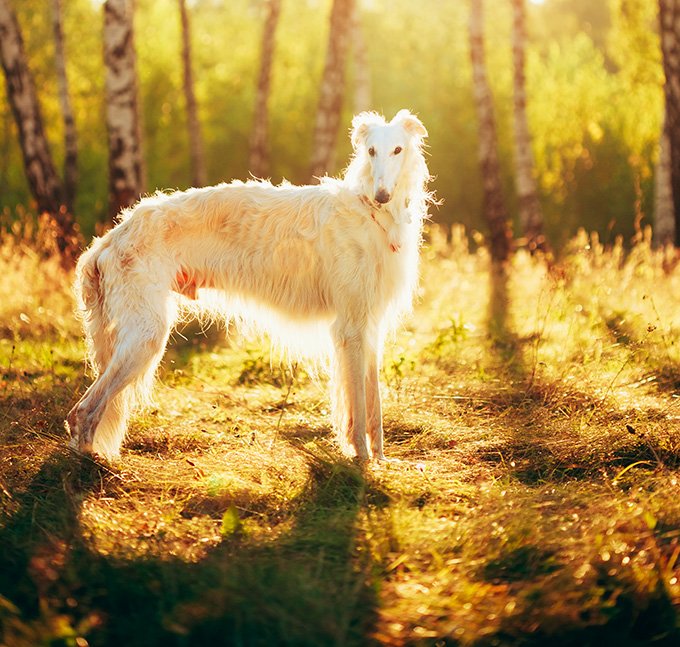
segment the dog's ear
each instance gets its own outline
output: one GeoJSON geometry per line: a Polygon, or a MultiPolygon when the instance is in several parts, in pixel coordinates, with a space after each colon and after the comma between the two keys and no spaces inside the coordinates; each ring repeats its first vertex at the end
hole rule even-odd
{"type": "Polygon", "coordinates": [[[396,114],[391,123],[400,123],[408,133],[421,139],[422,139],[428,136],[427,130],[421,121],[407,109],[402,109],[396,114]]]}
{"type": "Polygon", "coordinates": [[[371,127],[375,125],[383,124],[385,123],[384,118],[374,112],[363,112],[354,116],[352,121],[351,142],[354,149],[356,150],[361,143],[365,140],[371,127]]]}

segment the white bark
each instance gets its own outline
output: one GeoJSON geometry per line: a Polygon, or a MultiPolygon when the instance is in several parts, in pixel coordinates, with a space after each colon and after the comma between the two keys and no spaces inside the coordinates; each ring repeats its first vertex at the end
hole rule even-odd
{"type": "Polygon", "coordinates": [[[333,162],[345,87],[345,73],[350,27],[353,10],[354,0],[334,0],[331,12],[327,54],[320,92],[320,96],[315,125],[310,176],[320,176],[331,170],[333,162]]]}
{"type": "Polygon", "coordinates": [[[7,0],[0,0],[0,61],[5,75],[8,98],[17,127],[27,181],[40,213],[48,213],[54,230],[55,240],[65,267],[72,266],[80,238],[72,216],[64,204],[63,187],[54,165],[45,133],[37,95],[33,79],[28,67],[21,34],[18,22],[7,0]]]}
{"type": "Polygon", "coordinates": [[[361,16],[360,5],[357,0],[352,15],[351,30],[351,34],[354,64],[354,112],[358,113],[372,109],[372,86],[370,68],[368,57],[368,51],[361,16]]]}
{"type": "Polygon", "coordinates": [[[269,114],[268,106],[271,84],[271,72],[275,47],[275,35],[281,8],[281,0],[269,0],[267,8],[267,14],[263,29],[261,53],[260,70],[256,95],[256,101],[252,135],[250,146],[250,159],[249,164],[251,173],[257,177],[266,177],[269,173],[269,160],[268,124],[269,114]]]}
{"type": "Polygon", "coordinates": [[[534,161],[526,108],[525,50],[526,42],[525,11],[525,0],[512,0],[513,10],[513,32],[514,94],[515,178],[521,228],[526,239],[528,248],[532,251],[540,247],[544,247],[543,226],[543,218],[534,175],[534,161]]]}
{"type": "Polygon", "coordinates": [[[509,220],[503,194],[497,147],[497,139],[492,96],[486,73],[483,30],[483,0],[472,0],[470,19],[470,49],[473,72],[473,90],[479,126],[479,157],[481,168],[484,192],[484,215],[489,231],[491,256],[494,261],[505,261],[509,256],[511,247],[512,233],[509,226],[509,220]]]}
{"type": "Polygon", "coordinates": [[[109,150],[109,213],[112,218],[123,208],[129,206],[135,202],[143,190],[143,177],[136,66],[134,43],[133,18],[134,9],[132,0],[106,0],[104,7],[104,58],[106,69],[105,87],[106,103],[106,116],[109,150]]]}
{"type": "Polygon", "coordinates": [[[64,147],[65,151],[63,179],[64,185],[64,195],[67,208],[72,212],[78,178],[77,161],[78,152],[77,145],[77,133],[73,111],[71,103],[66,68],[66,59],[62,19],[62,0],[52,0],[53,31],[55,42],[55,59],[59,96],[64,126],[64,147]]]}
{"type": "Polygon", "coordinates": [[[47,140],[44,131],[42,118],[34,82],[27,65],[23,42],[18,23],[7,0],[0,0],[0,57],[5,74],[8,99],[18,128],[21,147],[29,186],[40,210],[54,214],[58,213],[63,200],[61,183],[55,169],[47,140]]]}
{"type": "Polygon", "coordinates": [[[655,181],[655,223],[653,231],[654,244],[661,245],[674,242],[675,237],[675,223],[673,205],[673,199],[671,179],[671,158],[670,143],[665,117],[659,144],[659,160],[656,168],[655,181]]]}
{"type": "Polygon", "coordinates": [[[194,82],[192,64],[192,52],[189,17],[185,0],[179,0],[182,35],[182,45],[183,83],[187,114],[187,122],[190,152],[192,164],[192,181],[194,186],[205,186],[207,182],[207,177],[202,133],[198,113],[198,108],[194,88],[194,82]]]}

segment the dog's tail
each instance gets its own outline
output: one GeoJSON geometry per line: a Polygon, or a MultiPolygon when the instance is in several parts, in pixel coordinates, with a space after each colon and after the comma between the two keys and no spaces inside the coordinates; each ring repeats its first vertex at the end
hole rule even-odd
{"type": "Polygon", "coordinates": [[[77,264],[74,289],[78,310],[85,332],[89,362],[96,376],[104,369],[110,358],[112,346],[107,331],[105,308],[105,295],[103,290],[102,279],[98,263],[99,258],[105,248],[101,239],[97,239],[81,256],[77,264]]]}

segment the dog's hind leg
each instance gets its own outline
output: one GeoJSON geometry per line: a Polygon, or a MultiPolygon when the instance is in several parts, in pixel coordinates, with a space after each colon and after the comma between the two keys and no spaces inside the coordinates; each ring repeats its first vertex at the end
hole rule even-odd
{"type": "Polygon", "coordinates": [[[143,317],[129,317],[115,332],[115,348],[106,367],[81,399],[70,412],[67,419],[73,436],[73,443],[79,451],[86,453],[96,452],[112,459],[119,454],[130,413],[137,402],[148,398],[151,385],[156,369],[163,355],[169,334],[170,322],[159,317],[157,309],[152,316],[148,313],[143,317]]]}
{"type": "Polygon", "coordinates": [[[343,446],[350,445],[359,460],[368,460],[368,454],[366,432],[366,356],[367,346],[365,330],[352,324],[336,321],[331,330],[335,347],[336,377],[335,418],[336,432],[343,446]]]}

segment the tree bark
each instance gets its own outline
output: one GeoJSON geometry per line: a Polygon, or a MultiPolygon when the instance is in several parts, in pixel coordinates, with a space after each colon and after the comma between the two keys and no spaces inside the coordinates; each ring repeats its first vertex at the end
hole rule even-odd
{"type": "Polygon", "coordinates": [[[670,141],[667,124],[665,116],[659,144],[659,160],[656,167],[655,180],[655,220],[653,234],[654,245],[663,245],[674,242],[675,236],[675,226],[671,177],[671,166],[670,141]]]}
{"type": "Polygon", "coordinates": [[[527,101],[526,94],[525,60],[526,38],[525,0],[512,0],[513,10],[513,32],[514,94],[514,120],[516,188],[519,206],[520,223],[529,250],[545,249],[546,242],[543,232],[543,217],[534,175],[534,162],[526,108],[527,101]]]}
{"type": "Polygon", "coordinates": [[[106,114],[109,154],[109,215],[112,220],[120,210],[133,204],[143,191],[143,166],[141,148],[141,128],[139,118],[138,94],[133,24],[133,4],[131,0],[107,0],[104,4],[104,28],[103,39],[104,45],[106,114]]]}
{"type": "Polygon", "coordinates": [[[659,0],[659,9],[661,45],[665,78],[666,124],[670,147],[671,185],[675,228],[674,241],[676,246],[680,246],[680,0],[659,0]]]}
{"type": "Polygon", "coordinates": [[[181,22],[182,42],[183,82],[186,105],[189,143],[192,169],[192,181],[194,186],[205,186],[207,182],[207,175],[205,163],[204,147],[195,94],[192,64],[192,51],[189,16],[185,0],[179,0],[181,22]]]}
{"type": "Polygon", "coordinates": [[[71,103],[66,68],[66,59],[62,19],[62,0],[52,0],[52,8],[53,30],[55,42],[55,59],[59,94],[64,126],[64,148],[65,152],[63,173],[64,197],[67,209],[72,213],[75,198],[78,178],[77,156],[78,158],[77,133],[73,111],[71,103]]]}
{"type": "Polygon", "coordinates": [[[354,112],[357,113],[370,110],[372,106],[372,87],[370,69],[368,58],[368,51],[361,18],[360,4],[357,2],[352,13],[351,32],[350,32],[352,43],[354,66],[354,112]]]}
{"type": "Polygon", "coordinates": [[[7,0],[0,0],[0,57],[6,80],[8,99],[17,126],[26,175],[31,193],[36,202],[39,212],[49,214],[54,230],[55,240],[65,266],[71,265],[76,254],[79,237],[72,215],[65,205],[63,187],[54,165],[45,133],[37,95],[33,79],[28,67],[23,42],[18,22],[7,0]]]}
{"type": "Polygon", "coordinates": [[[251,141],[249,166],[252,174],[257,177],[266,177],[269,173],[270,158],[269,153],[268,130],[268,105],[271,83],[271,72],[275,46],[275,37],[281,6],[281,0],[269,0],[267,7],[267,14],[263,30],[260,69],[257,88],[254,121],[251,141]]]}
{"type": "Polygon", "coordinates": [[[322,175],[330,170],[333,162],[345,87],[345,73],[350,27],[353,12],[354,0],[333,0],[330,21],[327,55],[322,79],[314,132],[312,157],[310,173],[312,177],[322,175]]]}
{"type": "Polygon", "coordinates": [[[489,231],[491,256],[493,261],[504,261],[508,259],[511,249],[512,237],[507,210],[504,201],[497,147],[497,140],[492,97],[486,73],[483,31],[483,0],[472,0],[470,20],[470,48],[473,73],[473,90],[479,126],[479,156],[483,181],[484,199],[483,205],[484,215],[489,231]]]}

